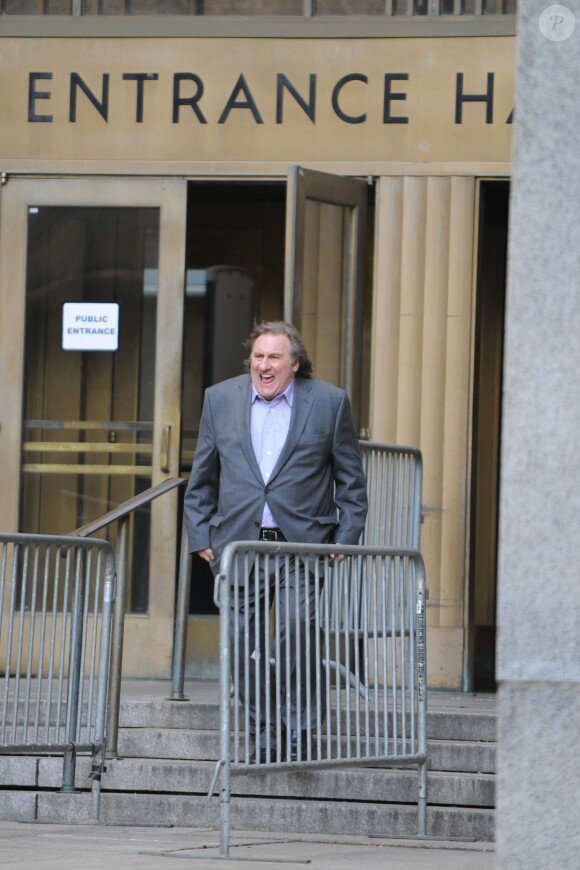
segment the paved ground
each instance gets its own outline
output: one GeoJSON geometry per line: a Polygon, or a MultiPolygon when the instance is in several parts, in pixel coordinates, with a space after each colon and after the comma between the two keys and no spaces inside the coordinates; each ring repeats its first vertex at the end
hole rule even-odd
{"type": "Polygon", "coordinates": [[[249,870],[260,870],[270,864],[281,869],[307,865],[314,870],[452,870],[493,870],[495,863],[493,844],[425,841],[417,842],[347,837],[343,838],[232,832],[229,859],[219,857],[219,834],[215,831],[185,828],[151,828],[104,826],[80,826],[8,822],[0,822],[0,867],[22,870],[52,868],[68,870],[183,870],[189,860],[192,869],[231,870],[232,864],[238,863],[249,870]]]}

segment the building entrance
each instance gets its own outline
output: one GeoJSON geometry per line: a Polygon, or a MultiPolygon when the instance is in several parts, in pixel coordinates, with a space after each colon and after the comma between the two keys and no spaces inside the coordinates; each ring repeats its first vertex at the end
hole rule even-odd
{"type": "MultiPolygon", "coordinates": [[[[286,183],[190,182],[188,192],[182,395],[182,425],[180,475],[188,478],[195,450],[204,392],[206,387],[244,372],[244,341],[250,333],[254,320],[277,320],[284,316],[284,266],[286,183]]],[[[194,676],[218,677],[219,666],[217,609],[213,600],[213,576],[206,562],[194,554],[192,561],[190,616],[188,639],[187,672],[194,676]]]]}
{"type": "MultiPolygon", "coordinates": [[[[364,243],[364,210],[367,194],[365,183],[294,169],[288,182],[190,182],[188,192],[182,407],[181,474],[188,477],[194,455],[204,390],[210,385],[244,372],[244,342],[255,321],[289,318],[301,330],[318,375],[348,389],[360,420],[362,368],[360,358],[363,300],[363,259],[358,249],[364,243]]],[[[217,676],[219,664],[217,611],[213,601],[213,578],[206,562],[193,556],[188,645],[188,673],[192,676],[217,676]]]]}
{"type": "MultiPolygon", "coordinates": [[[[365,183],[295,169],[288,182],[190,182],[175,180],[8,178],[2,190],[0,246],[0,310],[11,313],[0,321],[0,405],[5,412],[0,427],[2,453],[0,523],[1,529],[66,534],[166,478],[189,474],[205,387],[243,371],[243,342],[255,320],[291,318],[304,332],[319,375],[349,389],[356,402],[360,397],[360,316],[362,286],[357,262],[364,236],[365,183]]],[[[125,631],[124,674],[135,676],[169,676],[171,666],[179,510],[175,491],[134,515],[130,538],[130,570],[125,631]]],[[[190,671],[205,677],[217,667],[217,625],[212,599],[212,582],[197,564],[193,581],[190,671]]]]}

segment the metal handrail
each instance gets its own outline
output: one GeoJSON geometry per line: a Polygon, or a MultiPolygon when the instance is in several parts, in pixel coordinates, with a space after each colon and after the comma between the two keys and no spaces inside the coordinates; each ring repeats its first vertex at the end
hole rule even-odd
{"type": "Polygon", "coordinates": [[[161,495],[186,482],[184,478],[170,478],[125,501],[115,508],[92,521],[80,527],[71,533],[71,534],[81,537],[87,537],[116,521],[125,518],[137,508],[149,503],[161,495]]]}
{"type": "MultiPolygon", "coordinates": [[[[170,478],[127,500],[101,516],[75,530],[70,534],[83,538],[90,536],[115,522],[118,523],[116,550],[117,589],[113,621],[107,724],[107,757],[116,757],[118,753],[118,737],[125,613],[125,602],[127,583],[128,545],[128,533],[129,517],[136,509],[148,504],[162,495],[186,483],[184,478],[170,478]]],[[[185,586],[180,575],[179,587],[185,586]]]]}

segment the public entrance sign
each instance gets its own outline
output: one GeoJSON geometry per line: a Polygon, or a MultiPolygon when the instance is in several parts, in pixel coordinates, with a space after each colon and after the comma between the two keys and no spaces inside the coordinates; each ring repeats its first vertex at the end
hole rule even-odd
{"type": "Polygon", "coordinates": [[[114,351],[118,350],[119,320],[119,303],[112,303],[68,302],[63,304],[62,329],[62,349],[76,351],[114,351]]]}

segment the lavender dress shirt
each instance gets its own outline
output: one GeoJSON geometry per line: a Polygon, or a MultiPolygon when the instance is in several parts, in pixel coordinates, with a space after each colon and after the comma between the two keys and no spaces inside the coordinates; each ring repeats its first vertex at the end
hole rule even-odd
{"type": "MultiPolygon", "coordinates": [[[[294,381],[293,379],[284,392],[269,402],[262,398],[252,384],[251,425],[251,438],[255,456],[261,471],[264,483],[267,483],[285,443],[289,430],[294,393],[294,381]]],[[[262,527],[277,527],[278,525],[266,501],[261,521],[262,527]]]]}

